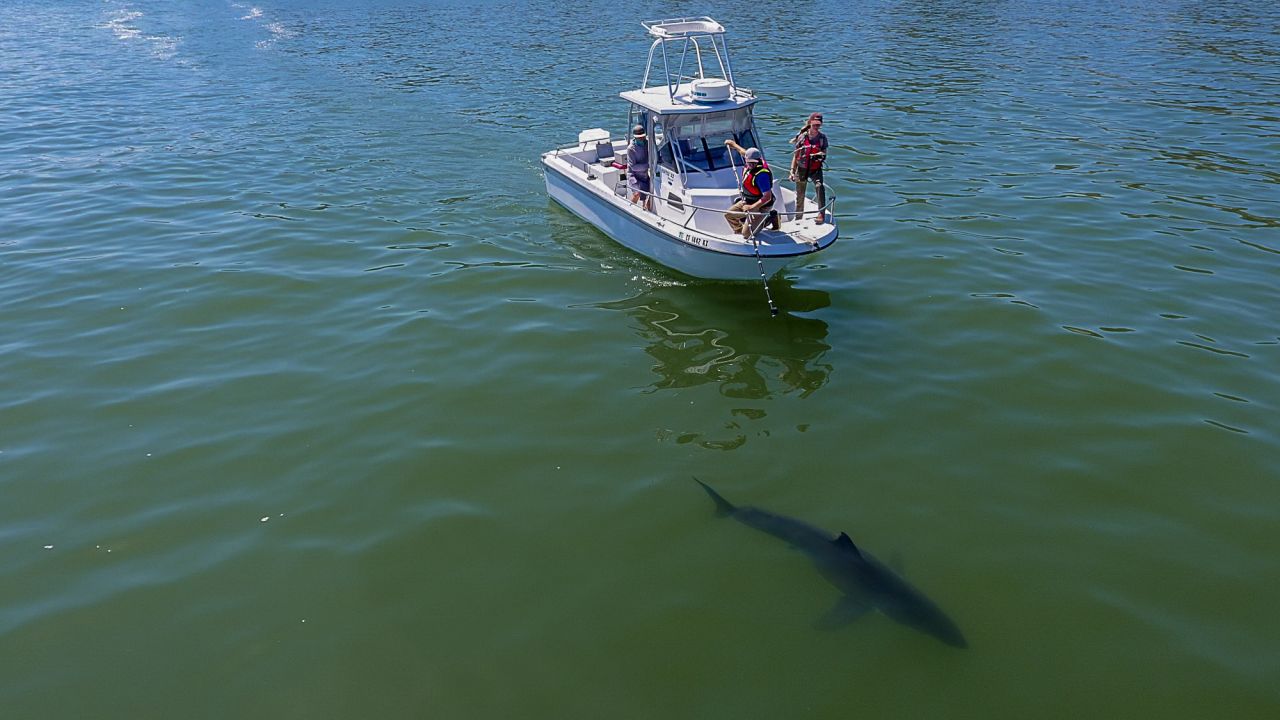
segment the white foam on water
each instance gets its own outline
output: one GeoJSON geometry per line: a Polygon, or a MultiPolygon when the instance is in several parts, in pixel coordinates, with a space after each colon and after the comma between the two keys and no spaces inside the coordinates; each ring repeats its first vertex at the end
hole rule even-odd
{"type": "Polygon", "coordinates": [[[286,27],[283,23],[277,22],[270,22],[265,25],[266,29],[271,32],[274,37],[279,38],[289,38],[297,36],[297,32],[286,27]]]}
{"type": "Polygon", "coordinates": [[[161,35],[162,36],[145,36],[145,40],[151,45],[151,51],[154,56],[161,59],[171,59],[176,55],[178,46],[182,41],[181,37],[161,35]]]}
{"type": "Polygon", "coordinates": [[[182,40],[181,36],[159,35],[144,35],[135,22],[144,16],[144,12],[126,7],[116,10],[108,15],[106,22],[98,27],[108,29],[121,41],[141,40],[149,45],[152,55],[160,59],[171,59],[176,55],[178,46],[182,40]]]}
{"type": "Polygon", "coordinates": [[[271,33],[271,37],[257,42],[256,47],[261,48],[268,48],[272,46],[280,40],[294,37],[298,34],[297,31],[291,30],[282,23],[277,21],[264,23],[264,27],[271,33]]]}
{"type": "Polygon", "coordinates": [[[267,21],[261,8],[257,6],[236,2],[229,2],[233,9],[246,11],[239,19],[243,21],[261,21],[263,26],[270,34],[269,38],[256,42],[255,46],[260,49],[268,48],[272,46],[282,38],[291,38],[297,36],[297,31],[289,29],[284,23],[277,21],[267,21]]]}
{"type": "Polygon", "coordinates": [[[111,30],[118,39],[125,40],[133,39],[140,36],[140,30],[130,23],[144,15],[141,11],[122,9],[113,13],[101,27],[111,30]]]}

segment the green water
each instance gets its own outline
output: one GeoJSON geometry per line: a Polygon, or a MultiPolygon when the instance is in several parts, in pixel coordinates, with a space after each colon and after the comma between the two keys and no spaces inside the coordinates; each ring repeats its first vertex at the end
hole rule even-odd
{"type": "Polygon", "coordinates": [[[1273,717],[1280,713],[1280,440],[1275,419],[1280,387],[1280,10],[1272,3],[792,3],[763,11],[738,5],[272,1],[14,0],[0,7],[0,718],[226,718],[1273,717]],[[761,94],[757,122],[774,152],[812,109],[825,112],[842,240],[773,283],[774,319],[758,285],[693,282],[629,253],[548,200],[536,157],[591,126],[621,130],[627,117],[616,93],[639,82],[646,45],[638,20],[704,11],[727,25],[738,79],[761,94]],[[851,535],[866,550],[893,561],[963,629],[971,647],[959,651],[877,614],[833,632],[813,628],[838,593],[786,544],[715,515],[694,474],[730,498],[851,535]]]}

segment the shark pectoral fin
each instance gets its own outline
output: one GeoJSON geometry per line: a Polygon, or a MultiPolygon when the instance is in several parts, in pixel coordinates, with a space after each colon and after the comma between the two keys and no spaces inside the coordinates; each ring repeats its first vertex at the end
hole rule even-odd
{"type": "Polygon", "coordinates": [[[873,607],[866,603],[846,595],[841,597],[839,601],[815,623],[815,627],[820,630],[833,630],[853,622],[871,611],[873,607]]]}

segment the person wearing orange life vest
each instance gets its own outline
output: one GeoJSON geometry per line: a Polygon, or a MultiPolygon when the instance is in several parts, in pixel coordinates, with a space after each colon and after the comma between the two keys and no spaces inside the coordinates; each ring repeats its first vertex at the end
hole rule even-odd
{"type": "Polygon", "coordinates": [[[823,121],[822,113],[811,113],[802,130],[791,142],[795,145],[790,172],[790,178],[796,185],[796,213],[798,219],[802,219],[806,200],[805,191],[809,180],[814,181],[819,209],[814,224],[823,224],[826,195],[822,169],[828,146],[827,136],[820,131],[823,121]]]}
{"type": "Polygon", "coordinates": [[[725,141],[725,145],[741,154],[744,160],[745,169],[741,181],[741,198],[730,207],[725,217],[733,232],[748,238],[762,223],[767,211],[774,222],[774,230],[778,225],[777,217],[771,210],[774,201],[772,172],[765,163],[761,151],[757,148],[745,149],[734,140],[730,139],[725,141]]]}

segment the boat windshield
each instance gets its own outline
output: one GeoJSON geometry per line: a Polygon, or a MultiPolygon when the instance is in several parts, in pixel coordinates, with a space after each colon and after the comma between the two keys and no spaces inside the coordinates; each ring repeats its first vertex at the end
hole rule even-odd
{"type": "MultiPolygon", "coordinates": [[[[658,149],[661,161],[669,165],[674,165],[673,158],[677,151],[684,165],[708,172],[730,167],[731,161],[728,148],[724,144],[726,140],[732,139],[745,148],[758,147],[752,127],[750,108],[741,108],[730,111],[710,113],[673,115],[665,117],[666,124],[664,136],[658,149]]],[[[740,158],[734,158],[732,162],[742,163],[740,158]]]]}

